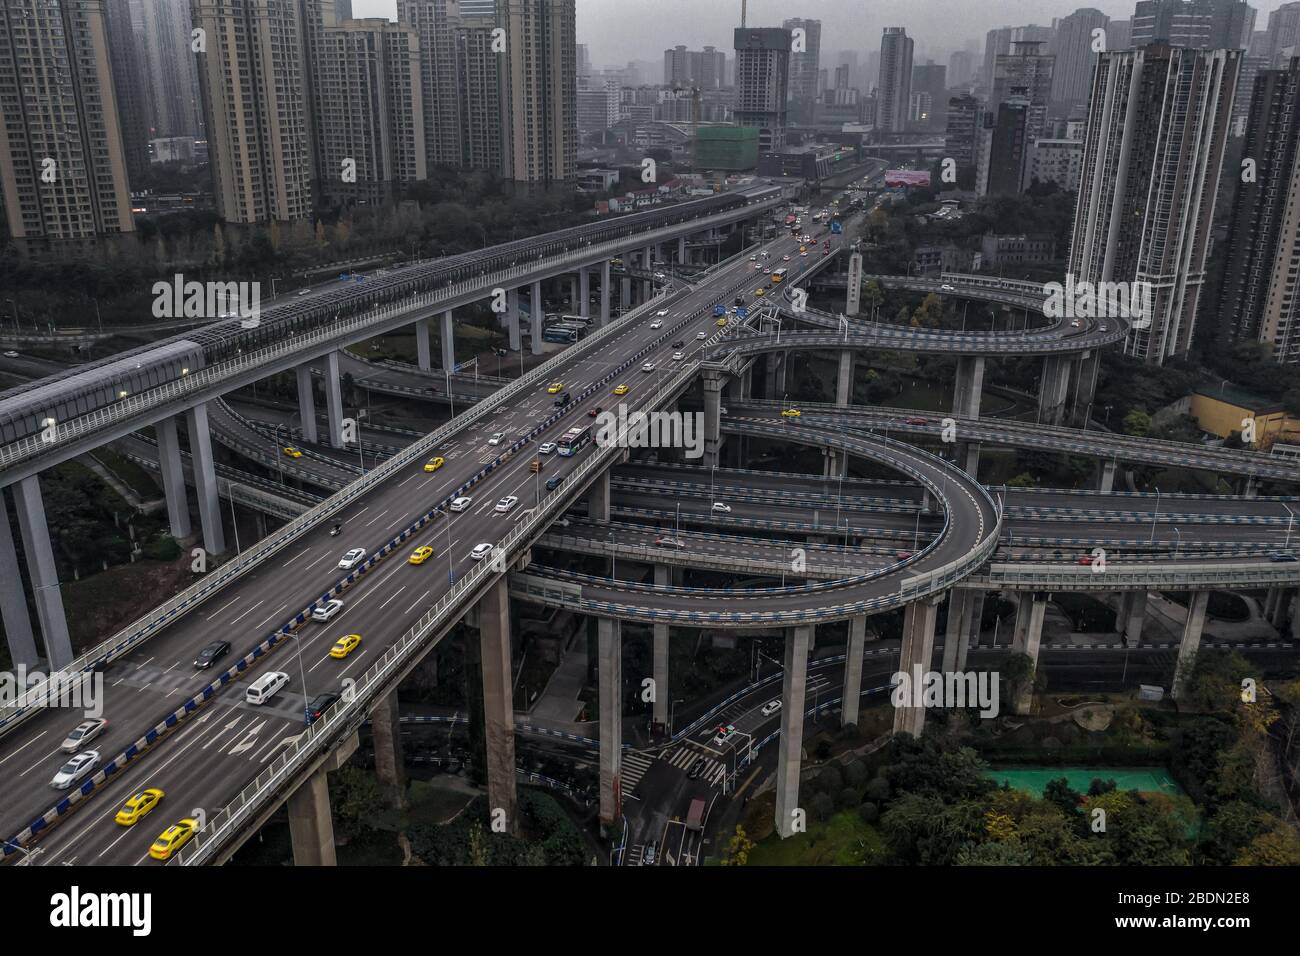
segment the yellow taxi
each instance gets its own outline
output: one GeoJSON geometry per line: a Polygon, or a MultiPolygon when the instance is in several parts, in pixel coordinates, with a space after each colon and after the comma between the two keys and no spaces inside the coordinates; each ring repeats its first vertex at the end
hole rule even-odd
{"type": "Polygon", "coordinates": [[[547,390],[548,394],[557,394],[564,390],[564,382],[556,381],[550,384],[547,390]]]}
{"type": "Polygon", "coordinates": [[[357,648],[361,642],[361,636],[356,634],[350,634],[341,638],[334,644],[329,653],[330,657],[337,659],[345,658],[357,648]]]}
{"type": "Polygon", "coordinates": [[[807,249],[806,245],[801,245],[800,248],[800,252],[803,253],[807,251],[807,249]]]}
{"type": "Polygon", "coordinates": [[[299,459],[304,456],[301,451],[295,447],[291,446],[287,446],[283,448],[283,454],[288,457],[295,459],[299,459]]]}
{"type": "Polygon", "coordinates": [[[765,288],[760,288],[755,291],[755,296],[759,297],[763,297],[765,294],[765,288]]]}
{"type": "Polygon", "coordinates": [[[445,463],[445,459],[442,457],[436,457],[429,460],[424,466],[424,472],[433,472],[442,467],[445,463]]]}
{"type": "Polygon", "coordinates": [[[625,384],[621,384],[613,390],[613,394],[616,396],[626,395],[629,390],[629,386],[625,384]]]}
{"type": "Polygon", "coordinates": [[[149,788],[135,794],[129,798],[115,816],[115,823],[124,826],[132,826],[157,806],[164,796],[164,791],[154,788],[149,788]]]}
{"type": "Polygon", "coordinates": [[[797,418],[801,416],[801,410],[797,408],[790,408],[782,410],[781,414],[782,417],[793,418],[797,418]]]}
{"type": "Polygon", "coordinates": [[[149,857],[160,860],[167,860],[188,841],[192,838],[198,827],[197,820],[190,818],[186,818],[169,827],[154,841],[149,850],[149,857]]]}
{"type": "Polygon", "coordinates": [[[420,565],[433,555],[433,548],[426,546],[421,546],[413,551],[408,559],[408,563],[415,565],[420,565]]]}
{"type": "Polygon", "coordinates": [[[717,320],[716,325],[719,327],[724,327],[728,324],[728,320],[725,316],[717,320]]]}

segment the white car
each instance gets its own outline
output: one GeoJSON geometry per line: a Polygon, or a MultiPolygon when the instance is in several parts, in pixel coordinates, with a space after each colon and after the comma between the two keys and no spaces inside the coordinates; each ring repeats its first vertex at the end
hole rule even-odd
{"type": "Polygon", "coordinates": [[[662,328],[663,323],[657,320],[650,323],[649,329],[656,330],[662,328]]]}
{"type": "Polygon", "coordinates": [[[339,569],[346,570],[351,570],[357,566],[366,556],[366,549],[362,548],[353,548],[348,551],[338,563],[339,569]]]}
{"type": "Polygon", "coordinates": [[[343,602],[339,599],[335,598],[328,601],[322,606],[315,608],[312,613],[312,619],[317,622],[323,623],[327,622],[337,615],[344,607],[343,602]]]}
{"type": "Polygon", "coordinates": [[[1069,325],[1073,328],[1079,328],[1081,323],[1079,319],[1073,319],[1069,325]]]}
{"type": "Polygon", "coordinates": [[[11,358],[20,356],[18,351],[12,350],[7,350],[3,353],[5,357],[11,358]]]}
{"type": "Polygon", "coordinates": [[[723,502],[714,502],[712,506],[712,511],[718,513],[731,513],[732,509],[729,505],[723,502]]]}
{"type": "Polygon", "coordinates": [[[296,294],[299,296],[305,296],[310,294],[312,290],[310,289],[302,289],[296,294]]]}
{"type": "Polygon", "coordinates": [[[655,368],[655,363],[647,362],[642,365],[642,371],[648,373],[653,372],[655,368]]]}
{"type": "Polygon", "coordinates": [[[512,510],[519,500],[518,496],[512,495],[502,498],[496,505],[494,510],[499,513],[507,513],[512,510]]]}
{"type": "Polygon", "coordinates": [[[787,254],[783,256],[783,261],[789,261],[791,260],[791,256],[787,254]]]}
{"type": "Polygon", "coordinates": [[[467,510],[472,502],[472,498],[468,496],[459,496],[452,501],[450,505],[450,510],[454,512],[461,512],[467,510]]]}
{"type": "Polygon", "coordinates": [[[782,706],[781,700],[777,699],[769,702],[761,708],[761,714],[764,716],[770,716],[780,710],[782,706]]]}
{"type": "Polygon", "coordinates": [[[757,255],[751,255],[748,261],[752,262],[756,262],[758,258],[757,255]]]}
{"type": "Polygon", "coordinates": [[[941,291],[950,292],[955,291],[955,287],[950,284],[941,284],[941,291]]]}
{"type": "Polygon", "coordinates": [[[1102,324],[1099,328],[1100,332],[1104,332],[1108,331],[1108,326],[1104,324],[1102,324]]]}
{"type": "Polygon", "coordinates": [[[107,719],[95,718],[83,721],[65,738],[61,746],[61,750],[67,753],[76,753],[84,745],[99,735],[108,725],[107,719]]]}
{"type": "Polygon", "coordinates": [[[682,361],[684,358],[684,353],[679,351],[674,353],[673,352],[672,361],[682,361]]]}
{"type": "Polygon", "coordinates": [[[696,336],[697,340],[703,340],[707,338],[707,331],[699,331],[696,336]]]}
{"type": "Polygon", "coordinates": [[[100,753],[96,750],[90,750],[78,754],[66,762],[54,776],[51,781],[51,786],[57,789],[64,790],[68,789],[88,775],[96,768],[100,760],[100,753]]]}
{"type": "Polygon", "coordinates": [[[494,544],[484,542],[477,545],[472,549],[470,555],[473,560],[481,560],[493,551],[494,544]]]}
{"type": "Polygon", "coordinates": [[[488,441],[488,446],[497,446],[504,440],[505,434],[502,432],[497,432],[492,434],[488,441]]]}
{"type": "Polygon", "coordinates": [[[728,725],[724,728],[719,728],[719,730],[712,740],[713,746],[721,746],[735,733],[736,729],[734,725],[728,725]]]}
{"type": "Polygon", "coordinates": [[[664,317],[668,315],[668,310],[664,309],[665,310],[660,310],[655,314],[659,317],[664,317]]]}
{"type": "Polygon", "coordinates": [[[556,443],[548,441],[540,445],[538,451],[542,455],[549,455],[555,452],[557,447],[556,443]]]}
{"type": "Polygon", "coordinates": [[[804,251],[800,253],[801,258],[802,257],[808,257],[809,253],[806,251],[804,251]]]}

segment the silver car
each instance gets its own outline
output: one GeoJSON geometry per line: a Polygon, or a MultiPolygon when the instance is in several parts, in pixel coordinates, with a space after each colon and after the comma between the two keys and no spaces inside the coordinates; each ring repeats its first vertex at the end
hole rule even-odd
{"type": "Polygon", "coordinates": [[[100,761],[100,753],[96,750],[90,750],[78,754],[66,762],[54,776],[51,781],[51,785],[56,789],[67,790],[90,774],[98,765],[100,761]]]}
{"type": "Polygon", "coordinates": [[[99,735],[109,725],[105,718],[95,718],[83,721],[65,738],[61,746],[62,751],[68,753],[76,753],[86,744],[99,735]]]}

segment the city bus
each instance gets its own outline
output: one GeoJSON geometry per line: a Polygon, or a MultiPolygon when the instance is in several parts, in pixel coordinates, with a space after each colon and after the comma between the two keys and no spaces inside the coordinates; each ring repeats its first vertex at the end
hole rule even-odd
{"type": "Polygon", "coordinates": [[[788,273],[788,269],[783,267],[773,271],[772,276],[772,280],[773,284],[782,282],[786,277],[788,273]]]}
{"type": "Polygon", "coordinates": [[[578,342],[578,334],[576,330],[569,328],[553,327],[545,330],[542,336],[543,340],[548,342],[569,344],[578,342]]]}
{"type": "Polygon", "coordinates": [[[590,426],[575,426],[564,433],[557,444],[557,451],[562,456],[572,456],[592,438],[590,426]]]}
{"type": "Polygon", "coordinates": [[[785,226],[788,228],[793,227],[795,223],[797,218],[793,212],[787,215],[785,222],[785,226]]]}

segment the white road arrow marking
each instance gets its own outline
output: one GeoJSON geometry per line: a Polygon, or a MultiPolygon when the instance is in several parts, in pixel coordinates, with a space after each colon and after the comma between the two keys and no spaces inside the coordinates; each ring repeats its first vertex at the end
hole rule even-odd
{"type": "Polygon", "coordinates": [[[238,755],[252,748],[256,743],[256,736],[267,721],[263,720],[252,727],[246,733],[244,739],[234,746],[227,752],[231,755],[238,755]]]}

